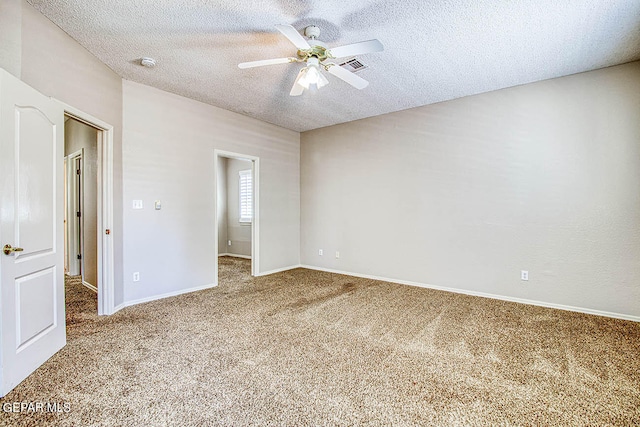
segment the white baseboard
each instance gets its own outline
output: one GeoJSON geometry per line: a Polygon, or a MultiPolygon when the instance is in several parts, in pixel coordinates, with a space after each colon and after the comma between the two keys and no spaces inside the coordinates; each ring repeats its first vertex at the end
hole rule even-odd
{"type": "Polygon", "coordinates": [[[122,309],[126,307],[126,304],[124,303],[122,303],[115,307],[112,313],[109,314],[114,314],[122,309]]]}
{"type": "Polygon", "coordinates": [[[480,292],[461,289],[437,286],[415,282],[370,275],[349,272],[312,266],[303,264],[299,267],[315,270],[369,279],[412,286],[444,291],[462,294],[525,304],[588,314],[640,322],[640,317],[636,316],[578,307],[512,297],[480,292]]]}
{"type": "Polygon", "coordinates": [[[293,269],[303,267],[299,264],[295,265],[293,265],[268,271],[264,272],[261,272],[256,275],[256,277],[259,277],[268,275],[285,271],[291,270],[293,269]]]}
{"type": "Polygon", "coordinates": [[[98,293],[98,288],[93,285],[85,281],[82,281],[82,284],[89,289],[95,292],[96,293],[98,293]]]}
{"type": "Polygon", "coordinates": [[[219,257],[225,256],[241,258],[246,259],[252,259],[252,257],[250,256],[237,254],[229,253],[218,254],[219,257]]]}
{"type": "Polygon", "coordinates": [[[122,308],[144,303],[157,300],[175,296],[187,293],[194,292],[211,288],[218,286],[215,282],[214,284],[209,284],[176,291],[174,291],[162,294],[125,302],[114,311],[117,311],[122,308]]]}

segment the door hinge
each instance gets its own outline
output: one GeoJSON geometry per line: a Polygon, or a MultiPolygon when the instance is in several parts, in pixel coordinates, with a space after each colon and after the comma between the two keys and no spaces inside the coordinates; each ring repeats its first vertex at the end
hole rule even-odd
{"type": "Polygon", "coordinates": [[[78,254],[77,257],[78,260],[81,260],[82,259],[82,255],[80,254],[78,254]]]}
{"type": "Polygon", "coordinates": [[[77,217],[81,217],[81,213],[79,210],[77,213],[77,217]]]}
{"type": "Polygon", "coordinates": [[[81,175],[81,169],[77,169],[76,173],[78,174],[76,175],[81,175]]]}

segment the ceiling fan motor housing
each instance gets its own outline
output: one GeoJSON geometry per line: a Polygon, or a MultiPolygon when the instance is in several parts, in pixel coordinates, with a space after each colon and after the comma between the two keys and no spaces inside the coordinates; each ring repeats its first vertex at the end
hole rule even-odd
{"type": "Polygon", "coordinates": [[[319,37],[320,33],[320,28],[316,26],[312,25],[305,28],[304,34],[308,37],[312,39],[319,37]]]}
{"type": "Polygon", "coordinates": [[[328,47],[325,43],[316,39],[320,34],[320,29],[316,26],[309,26],[305,28],[304,33],[309,38],[308,42],[310,46],[310,49],[301,49],[297,51],[298,58],[304,61],[312,57],[318,58],[321,62],[328,58],[328,52],[327,54],[328,47]]]}

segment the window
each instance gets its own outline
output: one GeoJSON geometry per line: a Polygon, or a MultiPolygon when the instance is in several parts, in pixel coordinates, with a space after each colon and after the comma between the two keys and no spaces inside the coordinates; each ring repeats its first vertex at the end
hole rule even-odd
{"type": "Polygon", "coordinates": [[[239,172],[239,190],[240,212],[240,217],[239,222],[244,223],[251,223],[253,215],[253,211],[252,170],[244,170],[239,172]]]}

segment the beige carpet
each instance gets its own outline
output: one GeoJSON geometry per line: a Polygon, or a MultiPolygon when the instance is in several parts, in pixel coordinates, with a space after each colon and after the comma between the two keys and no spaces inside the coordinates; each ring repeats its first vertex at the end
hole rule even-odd
{"type": "Polygon", "coordinates": [[[75,282],[67,284],[68,345],[2,400],[0,404],[18,401],[70,402],[72,411],[60,414],[0,413],[1,425],[210,426],[396,425],[489,426],[499,425],[640,426],[640,324],[630,322],[300,269],[260,278],[250,278],[248,260],[222,258],[220,287],[128,308],[110,317],[97,318],[95,294],[75,282]]]}

